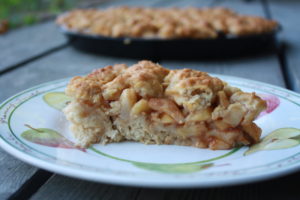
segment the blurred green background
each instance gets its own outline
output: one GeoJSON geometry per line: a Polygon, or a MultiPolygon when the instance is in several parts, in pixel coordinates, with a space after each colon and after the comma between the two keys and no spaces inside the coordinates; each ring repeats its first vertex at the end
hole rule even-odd
{"type": "Polygon", "coordinates": [[[29,25],[34,23],[52,18],[56,15],[64,11],[77,7],[88,7],[95,6],[105,0],[0,0],[0,22],[2,21],[8,22],[9,29],[10,29],[26,25],[29,25]]]}

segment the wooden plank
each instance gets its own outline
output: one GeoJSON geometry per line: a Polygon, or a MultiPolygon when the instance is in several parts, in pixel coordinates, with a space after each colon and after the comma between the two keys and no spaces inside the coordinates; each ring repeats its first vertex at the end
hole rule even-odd
{"type": "MultiPolygon", "coordinates": [[[[53,19],[51,21],[17,29],[8,32],[0,37],[0,47],[1,51],[0,58],[0,72],[13,67],[21,64],[27,61],[51,51],[52,50],[62,46],[68,43],[66,39],[55,24],[53,19]]],[[[104,8],[114,6],[128,5],[135,6],[150,6],[162,0],[146,1],[148,0],[130,0],[126,1],[120,0],[116,0],[114,1],[110,1],[104,2],[99,5],[100,8],[104,8]]]]}
{"type": "MultiPolygon", "coordinates": [[[[0,76],[0,102],[20,91],[40,83],[53,80],[81,74],[89,73],[91,71],[96,68],[102,67],[111,64],[124,62],[132,65],[137,60],[116,59],[116,58],[93,55],[88,54],[77,51],[70,47],[63,50],[54,53],[46,57],[4,74],[0,76]],[[6,86],[9,82],[9,87],[6,86]]],[[[28,180],[33,176],[37,169],[18,160],[9,155],[5,151],[0,150],[1,163],[0,168],[1,173],[0,180],[0,199],[5,199],[14,193],[28,180]]]]}
{"type": "Polygon", "coordinates": [[[280,86],[285,88],[285,85],[279,64],[275,55],[259,55],[261,56],[250,57],[246,57],[235,59],[228,60],[210,61],[163,61],[160,63],[164,66],[171,68],[191,68],[211,73],[228,75],[246,78],[260,81],[280,86]]]}
{"type": "Polygon", "coordinates": [[[289,83],[290,88],[295,91],[300,92],[300,55],[299,57],[300,49],[300,28],[299,24],[300,14],[299,10],[300,6],[300,1],[288,0],[283,1],[277,0],[269,1],[269,6],[272,17],[276,20],[279,21],[283,28],[282,32],[279,36],[279,40],[284,43],[285,59],[286,59],[285,68],[287,77],[286,78],[289,83]]]}
{"type": "Polygon", "coordinates": [[[183,200],[205,199],[216,200],[220,199],[227,200],[249,200],[282,199],[299,199],[300,197],[297,184],[290,184],[295,183],[300,179],[300,173],[284,177],[258,183],[248,184],[237,186],[202,189],[159,189],[139,188],[109,185],[85,181],[57,175],[52,177],[46,184],[42,186],[38,192],[30,199],[35,200],[50,200],[54,199],[59,200],[66,199],[79,200],[88,199],[92,200],[96,199],[109,200],[120,199],[129,200],[133,199],[138,200],[153,200],[151,199],[160,200],[166,199],[177,200],[183,200]]]}
{"type": "Polygon", "coordinates": [[[153,6],[162,1],[160,0],[150,0],[152,1],[146,0],[111,0],[109,1],[103,2],[99,7],[99,8],[103,8],[119,6],[135,6],[133,7],[142,6],[153,6]]]}
{"type": "Polygon", "coordinates": [[[214,0],[205,0],[207,1],[201,0],[168,0],[164,0],[166,1],[161,1],[156,4],[155,5],[155,6],[164,7],[192,7],[190,6],[199,7],[205,7],[209,6],[213,4],[214,0]]]}
{"type": "Polygon", "coordinates": [[[8,73],[2,75],[0,79],[0,102],[18,92],[41,83],[54,80],[63,78],[70,77],[80,74],[85,74],[90,72],[94,69],[117,63],[123,63],[132,64],[138,61],[136,60],[103,56],[85,53],[72,48],[71,46],[47,56],[32,63],[27,64],[21,68],[19,68],[8,73]],[[9,87],[7,87],[7,83],[11,83],[9,87]]]}
{"type": "Polygon", "coordinates": [[[62,34],[57,30],[57,28],[53,22],[48,22],[26,27],[17,29],[10,31],[5,34],[0,36],[0,47],[1,51],[0,56],[0,72],[8,68],[16,65],[25,61],[29,59],[43,54],[48,51],[64,44],[66,44],[66,40],[62,34]]]}
{"type": "MultiPolygon", "coordinates": [[[[212,73],[224,74],[252,79],[280,86],[285,87],[285,84],[278,59],[276,54],[271,52],[270,54],[252,56],[222,60],[198,61],[187,61],[183,62],[171,61],[163,61],[162,64],[171,68],[193,68],[212,73]]],[[[212,4],[215,6],[221,6],[230,8],[244,14],[263,16],[265,15],[264,10],[262,6],[259,1],[254,1],[248,2],[237,0],[224,0],[222,1],[216,1],[212,4]]]]}
{"type": "Polygon", "coordinates": [[[1,149],[0,148],[0,153],[1,161],[0,168],[1,172],[0,179],[0,199],[6,199],[16,192],[20,187],[22,185],[32,177],[36,171],[36,168],[26,164],[20,161],[9,155],[1,149]]]}
{"type": "Polygon", "coordinates": [[[139,190],[138,188],[122,187],[96,183],[85,181],[75,179],[62,176],[56,176],[49,179],[48,183],[41,187],[39,191],[30,199],[34,200],[38,200],[43,199],[43,200],[64,199],[80,200],[85,199],[94,200],[98,199],[105,200],[111,199],[112,200],[117,199],[123,200],[136,199],[139,190]]]}
{"type": "Polygon", "coordinates": [[[249,1],[243,0],[216,0],[215,2],[214,0],[213,6],[220,6],[230,8],[241,14],[250,15],[255,15],[265,17],[264,9],[263,8],[260,0],[249,1]]]}

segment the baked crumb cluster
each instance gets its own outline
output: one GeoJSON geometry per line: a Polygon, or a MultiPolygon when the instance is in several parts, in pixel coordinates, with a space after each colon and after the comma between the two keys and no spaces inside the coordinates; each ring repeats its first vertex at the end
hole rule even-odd
{"type": "Polygon", "coordinates": [[[241,15],[227,8],[185,8],[155,8],[121,7],[99,10],[92,9],[84,10],[75,10],[61,16],[57,19],[57,23],[65,27],[70,30],[90,34],[100,35],[114,37],[132,37],[155,38],[217,38],[220,33],[227,34],[238,35],[238,36],[264,33],[273,31],[278,25],[275,21],[262,18],[263,17],[241,15]]]}
{"type": "Polygon", "coordinates": [[[71,103],[64,109],[67,119],[71,121],[74,134],[80,146],[87,146],[93,143],[101,143],[118,142],[124,140],[130,140],[142,142],[148,144],[172,144],[192,146],[201,148],[220,149],[229,149],[241,145],[249,145],[258,142],[262,131],[253,121],[266,106],[266,103],[253,93],[246,93],[237,88],[231,86],[217,78],[210,76],[206,73],[190,69],[172,70],[166,69],[157,64],[147,61],[141,61],[128,68],[124,63],[99,69],[84,77],[74,77],[67,86],[66,94],[72,98],[71,103]]]}

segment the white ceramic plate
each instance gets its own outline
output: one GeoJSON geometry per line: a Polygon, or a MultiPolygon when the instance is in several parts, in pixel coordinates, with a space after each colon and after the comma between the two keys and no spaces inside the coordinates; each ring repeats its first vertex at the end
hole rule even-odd
{"type": "Polygon", "coordinates": [[[64,175],[93,181],[127,185],[153,187],[206,187],[230,185],[261,180],[290,173],[300,168],[300,148],[298,135],[300,135],[300,95],[290,91],[267,84],[233,77],[217,75],[222,79],[246,91],[254,91],[268,100],[268,111],[255,121],[263,129],[263,136],[269,135],[269,140],[265,139],[261,144],[256,146],[257,152],[244,156],[249,147],[238,148],[231,150],[220,150],[216,151],[171,145],[147,145],[131,142],[127,142],[105,145],[94,145],[88,149],[79,149],[73,146],[73,139],[68,128],[68,123],[59,109],[62,105],[57,103],[63,99],[63,92],[68,80],[60,80],[40,85],[20,93],[6,100],[0,107],[0,144],[2,148],[12,155],[28,163],[47,170],[64,175]],[[56,108],[49,106],[50,101],[56,108]],[[269,134],[276,129],[276,133],[269,134]]]}

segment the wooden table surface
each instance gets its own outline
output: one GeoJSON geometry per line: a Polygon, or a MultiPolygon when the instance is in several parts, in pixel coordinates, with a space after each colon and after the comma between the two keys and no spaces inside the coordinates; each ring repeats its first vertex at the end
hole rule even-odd
{"type": "MultiPolygon", "coordinates": [[[[42,170],[20,161],[0,149],[0,199],[56,199],[127,199],[230,199],[300,199],[299,184],[300,172],[262,182],[235,186],[204,189],[152,189],[118,186],[90,182],[67,177],[42,170]]],[[[293,0],[182,0],[117,0],[103,2],[100,7],[106,7],[120,5],[149,6],[222,6],[232,8],[241,13],[258,15],[275,19],[279,21],[283,28],[277,39],[277,48],[267,55],[251,56],[235,59],[196,61],[183,61],[159,60],[159,63],[166,67],[175,68],[181,68],[186,67],[214,73],[243,77],[268,83],[300,92],[300,1],[293,0]]],[[[71,76],[88,73],[93,69],[116,63],[134,64],[138,60],[87,54],[73,49],[70,44],[57,29],[52,21],[14,30],[0,36],[0,102],[20,91],[44,82],[71,76]]]]}

